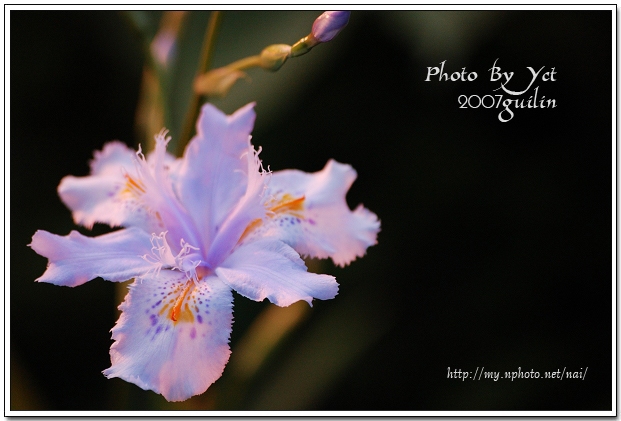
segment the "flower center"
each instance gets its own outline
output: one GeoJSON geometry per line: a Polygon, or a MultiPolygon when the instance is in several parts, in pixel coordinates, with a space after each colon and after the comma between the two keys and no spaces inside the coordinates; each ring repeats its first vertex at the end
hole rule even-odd
{"type": "Polygon", "coordinates": [[[167,268],[179,270],[185,274],[188,280],[193,280],[195,283],[199,281],[200,274],[199,269],[208,269],[199,267],[202,262],[201,256],[199,248],[193,246],[181,239],[179,253],[174,255],[166,239],[167,232],[162,232],[160,235],[152,234],[151,242],[152,244],[151,255],[145,254],[141,257],[153,266],[142,278],[146,278],[153,273],[157,276],[162,268],[167,268]]]}
{"type": "Polygon", "coordinates": [[[186,283],[184,288],[180,295],[178,296],[169,312],[168,317],[174,322],[194,322],[194,314],[190,308],[189,299],[186,300],[187,295],[192,292],[198,283],[212,273],[212,271],[205,267],[196,267],[197,280],[191,280],[186,283]]]}

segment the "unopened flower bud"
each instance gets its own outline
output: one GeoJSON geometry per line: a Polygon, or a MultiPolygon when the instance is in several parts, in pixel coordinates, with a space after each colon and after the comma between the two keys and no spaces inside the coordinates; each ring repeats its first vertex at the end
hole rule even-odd
{"type": "Polygon", "coordinates": [[[326,11],[316,19],[313,25],[311,34],[318,42],[327,42],[333,39],[348,23],[351,12],[347,11],[326,11]]]}
{"type": "Polygon", "coordinates": [[[261,68],[268,70],[275,71],[279,69],[282,66],[289,56],[291,51],[291,46],[284,44],[275,44],[267,47],[261,52],[260,56],[260,60],[259,64],[261,68]]]}
{"type": "Polygon", "coordinates": [[[166,11],[162,16],[160,28],[150,44],[150,49],[152,54],[155,59],[162,67],[167,68],[175,58],[177,47],[177,40],[179,35],[180,29],[187,12],[183,11],[166,11]]]}

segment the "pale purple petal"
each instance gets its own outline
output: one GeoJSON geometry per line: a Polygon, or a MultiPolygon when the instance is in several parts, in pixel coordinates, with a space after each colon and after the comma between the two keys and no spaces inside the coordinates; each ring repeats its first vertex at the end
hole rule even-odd
{"type": "Polygon", "coordinates": [[[178,199],[172,182],[167,159],[166,147],[171,138],[166,136],[168,131],[162,130],[155,138],[155,149],[147,162],[142,155],[138,153],[137,166],[137,178],[135,184],[139,185],[135,190],[136,197],[149,211],[151,215],[156,215],[164,228],[168,233],[169,243],[172,251],[176,254],[182,249],[184,243],[188,243],[193,247],[200,249],[201,245],[199,232],[187,211],[178,199]]]}
{"type": "Polygon", "coordinates": [[[250,146],[250,135],[255,119],[254,104],[248,104],[229,117],[210,104],[204,104],[197,125],[197,134],[187,146],[176,177],[177,186],[176,190],[181,201],[191,216],[201,237],[201,247],[208,246],[212,242],[224,220],[246,192],[248,174],[246,170],[247,164],[245,156],[250,146]]]}
{"type": "Polygon", "coordinates": [[[250,224],[257,219],[262,219],[266,214],[263,197],[266,189],[265,181],[266,177],[256,151],[250,146],[245,158],[247,165],[246,171],[244,173],[247,178],[246,192],[224,221],[221,227],[212,242],[206,257],[209,265],[213,268],[217,267],[230,253],[237,244],[250,224]]]}
{"type": "MultiPolygon", "coordinates": [[[[65,205],[71,210],[75,223],[82,225],[90,229],[94,223],[104,223],[112,227],[123,226],[128,227],[133,226],[141,228],[148,232],[160,231],[164,228],[154,215],[139,199],[140,186],[138,180],[136,161],[136,152],[130,149],[123,143],[116,141],[105,144],[103,151],[95,151],[94,158],[91,162],[91,175],[82,177],[67,176],[62,179],[58,189],[59,196],[65,205]]],[[[169,163],[172,157],[168,157],[169,163]]]]}
{"type": "Polygon", "coordinates": [[[163,225],[133,196],[123,191],[125,182],[122,177],[102,176],[91,176],[81,177],[67,176],[62,179],[58,189],[59,195],[67,207],[72,210],[74,222],[90,229],[96,223],[103,223],[113,227],[125,226],[130,227],[138,227],[148,232],[159,231],[163,230],[163,225]]]}
{"type": "Polygon", "coordinates": [[[366,249],[376,243],[380,225],[376,215],[360,205],[354,211],[350,210],[345,199],[346,194],[356,177],[356,172],[351,166],[330,160],[322,170],[313,174],[295,170],[273,172],[266,197],[273,197],[276,205],[271,208],[276,210],[272,218],[265,220],[250,239],[258,236],[275,237],[287,243],[302,255],[321,258],[331,257],[335,264],[343,266],[366,253],[366,249]],[[288,209],[284,198],[291,198],[299,201],[294,208],[288,209]]]}
{"type": "Polygon", "coordinates": [[[281,241],[263,240],[240,246],[234,253],[230,255],[216,271],[219,278],[242,295],[257,301],[267,298],[272,302],[280,306],[287,306],[300,300],[304,300],[311,304],[313,298],[328,299],[334,298],[338,292],[338,284],[333,276],[309,273],[304,263],[296,251],[281,241]]]}
{"type": "Polygon", "coordinates": [[[65,286],[77,286],[98,277],[111,281],[124,281],[134,277],[143,275],[153,268],[153,265],[140,256],[151,254],[151,245],[150,236],[138,228],[129,228],[93,238],[84,236],[77,231],[73,231],[67,236],[60,236],[41,230],[37,231],[34,235],[30,246],[35,252],[49,259],[47,270],[37,281],[44,282],[65,286]]]}
{"type": "Polygon", "coordinates": [[[157,278],[133,282],[129,293],[119,308],[123,312],[112,332],[112,337],[115,341],[110,351],[112,365],[103,372],[108,378],[117,377],[133,383],[146,390],[152,390],[163,395],[168,401],[181,401],[202,393],[221,376],[230,354],[228,343],[232,324],[232,292],[215,276],[207,277],[195,284],[176,271],[163,270],[157,278]]]}
{"type": "Polygon", "coordinates": [[[126,145],[119,141],[112,141],[105,144],[103,150],[94,152],[94,158],[90,163],[91,175],[108,175],[119,176],[119,169],[124,168],[129,171],[133,171],[134,165],[135,151],[131,149],[126,145]]]}

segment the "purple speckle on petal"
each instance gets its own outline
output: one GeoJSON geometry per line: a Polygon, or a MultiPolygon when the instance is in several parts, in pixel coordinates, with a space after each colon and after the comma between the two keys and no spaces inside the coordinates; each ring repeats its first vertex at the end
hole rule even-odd
{"type": "Polygon", "coordinates": [[[196,329],[197,328],[193,327],[190,333],[190,336],[193,340],[196,336],[196,329]]]}
{"type": "Polygon", "coordinates": [[[150,316],[151,321],[151,325],[154,326],[157,322],[157,320],[156,315],[152,314],[150,316]]]}
{"type": "Polygon", "coordinates": [[[197,319],[198,323],[202,323],[203,321],[202,317],[201,315],[197,315],[197,319]]]}
{"type": "Polygon", "coordinates": [[[316,222],[312,219],[308,219],[308,222],[312,225],[316,225],[316,222]]]}
{"type": "Polygon", "coordinates": [[[163,327],[161,324],[159,325],[158,326],[155,333],[156,334],[160,333],[163,327]]]}

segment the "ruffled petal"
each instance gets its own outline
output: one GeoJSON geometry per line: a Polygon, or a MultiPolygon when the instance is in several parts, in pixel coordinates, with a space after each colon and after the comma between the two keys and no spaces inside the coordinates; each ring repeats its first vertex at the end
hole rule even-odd
{"type": "Polygon", "coordinates": [[[217,267],[233,250],[243,236],[249,226],[256,220],[260,220],[265,217],[266,213],[263,197],[266,189],[265,180],[267,173],[263,170],[261,162],[258,157],[259,152],[255,151],[251,145],[246,155],[247,168],[245,172],[247,179],[246,190],[244,196],[240,199],[222,224],[211,244],[206,257],[208,265],[213,268],[217,267]]]}
{"type": "Polygon", "coordinates": [[[91,162],[91,175],[82,177],[68,176],[64,177],[59,185],[58,190],[59,195],[64,204],[72,211],[74,222],[90,229],[94,223],[104,223],[112,227],[123,226],[128,227],[132,226],[139,227],[148,232],[154,232],[163,228],[160,222],[138,199],[138,194],[142,188],[137,180],[136,153],[121,142],[115,141],[106,144],[102,151],[96,151],[91,162]]]}
{"type": "Polygon", "coordinates": [[[338,285],[334,277],[327,275],[321,275],[307,272],[305,264],[296,251],[281,241],[269,240],[260,240],[240,247],[226,259],[220,267],[216,269],[216,273],[220,279],[243,296],[258,301],[268,298],[271,302],[280,306],[287,306],[300,300],[304,300],[311,304],[313,298],[324,299],[334,298],[338,292],[338,285]]]}
{"type": "Polygon", "coordinates": [[[134,166],[133,161],[134,163],[135,152],[120,141],[113,141],[105,144],[103,150],[94,152],[94,158],[90,163],[91,175],[106,175],[119,176],[119,168],[126,168],[129,172],[134,166]]]}
{"type": "Polygon", "coordinates": [[[147,161],[139,150],[136,162],[137,170],[137,180],[131,180],[137,200],[157,218],[168,233],[171,249],[175,253],[181,251],[186,243],[198,250],[201,246],[199,233],[191,217],[183,205],[178,200],[172,180],[177,175],[171,176],[170,166],[167,162],[166,148],[171,138],[167,136],[167,131],[163,129],[155,138],[155,148],[147,161]]]}
{"type": "Polygon", "coordinates": [[[352,212],[345,201],[346,194],[357,175],[354,169],[349,165],[330,160],[321,171],[314,173],[307,173],[297,170],[286,170],[273,173],[265,196],[271,199],[266,205],[271,211],[271,217],[256,226],[248,237],[249,241],[258,236],[275,237],[290,245],[300,254],[321,258],[331,257],[335,264],[343,266],[364,255],[368,247],[376,244],[377,234],[381,227],[376,215],[360,205],[352,212]]]}
{"type": "Polygon", "coordinates": [[[58,192],[62,200],[68,208],[72,210],[73,218],[75,223],[90,229],[96,223],[103,223],[113,227],[123,226],[128,227],[138,227],[150,232],[162,230],[163,226],[153,216],[149,214],[148,209],[144,207],[130,195],[126,195],[122,192],[124,184],[122,177],[103,176],[89,176],[83,177],[65,176],[58,187],[58,192]]]}
{"type": "Polygon", "coordinates": [[[97,277],[101,277],[110,281],[124,281],[134,277],[143,275],[153,268],[153,264],[142,257],[151,253],[151,237],[140,229],[130,228],[92,238],[87,237],[75,231],[64,237],[40,230],[34,234],[30,247],[39,254],[49,259],[47,270],[37,281],[72,287],[80,285],[97,277]]]}
{"type": "Polygon", "coordinates": [[[247,184],[246,163],[244,156],[250,146],[250,135],[255,119],[254,104],[249,104],[228,116],[210,104],[204,104],[197,125],[197,134],[187,146],[177,176],[177,191],[181,200],[193,219],[202,239],[202,247],[211,244],[221,224],[239,200],[244,196],[247,184]]]}
{"type": "Polygon", "coordinates": [[[111,366],[103,372],[107,378],[118,377],[133,383],[146,390],[152,390],[163,395],[168,401],[181,401],[202,393],[221,376],[230,354],[228,345],[232,323],[232,292],[215,276],[207,276],[196,284],[177,272],[164,270],[155,278],[134,282],[125,300],[118,308],[123,312],[112,331],[111,366]]]}

